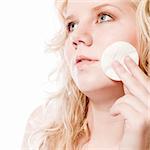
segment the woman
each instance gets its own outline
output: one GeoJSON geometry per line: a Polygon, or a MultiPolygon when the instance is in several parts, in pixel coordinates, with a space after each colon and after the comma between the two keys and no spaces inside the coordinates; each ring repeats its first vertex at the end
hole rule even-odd
{"type": "Polygon", "coordinates": [[[62,89],[59,89],[58,92],[50,96],[48,101],[45,105],[41,106],[35,110],[29,119],[24,139],[23,149],[56,150],[129,150],[150,150],[150,133],[149,129],[150,125],[150,102],[150,28],[150,0],[93,0],[89,1],[85,0],[80,1],[76,0],[56,0],[56,6],[60,15],[60,18],[64,25],[61,31],[52,41],[50,45],[50,50],[57,51],[61,57],[61,64],[58,71],[60,79],[65,79],[62,89]],[[125,58],[124,62],[132,75],[129,74],[123,66],[116,62],[111,65],[122,81],[114,81],[110,79],[104,74],[99,66],[98,56],[101,56],[107,46],[115,42],[121,40],[131,43],[137,50],[140,60],[139,66],[134,63],[131,59],[125,58]],[[77,58],[83,58],[83,56],[89,57],[98,60],[93,63],[88,65],[85,63],[76,64],[77,58]]]}

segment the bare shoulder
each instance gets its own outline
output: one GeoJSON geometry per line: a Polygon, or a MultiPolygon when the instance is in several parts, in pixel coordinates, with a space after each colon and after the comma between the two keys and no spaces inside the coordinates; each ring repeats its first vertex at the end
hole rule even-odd
{"type": "Polygon", "coordinates": [[[59,115],[57,115],[58,109],[57,105],[55,100],[51,100],[45,108],[45,104],[38,106],[30,115],[27,121],[25,130],[23,139],[22,148],[21,150],[29,150],[30,148],[28,146],[28,141],[30,136],[36,131],[40,128],[45,126],[47,124],[53,123],[54,119],[55,121],[59,115]]]}
{"type": "Polygon", "coordinates": [[[43,115],[43,106],[41,105],[39,106],[30,114],[26,124],[24,135],[23,139],[22,148],[21,146],[22,150],[28,150],[30,149],[28,145],[28,140],[29,138],[32,134],[40,125],[42,121],[44,116],[43,115]]]}

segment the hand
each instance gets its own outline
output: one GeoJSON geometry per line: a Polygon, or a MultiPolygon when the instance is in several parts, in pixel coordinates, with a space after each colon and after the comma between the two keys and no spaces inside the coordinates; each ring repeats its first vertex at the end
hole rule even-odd
{"type": "Polygon", "coordinates": [[[149,137],[150,138],[150,90],[150,80],[139,67],[130,57],[125,57],[124,61],[130,73],[126,71],[126,69],[118,62],[114,62],[112,66],[117,74],[120,78],[123,83],[124,91],[125,91],[125,95],[119,98],[113,105],[110,110],[110,113],[114,116],[121,114],[124,118],[125,120],[123,137],[120,142],[119,145],[120,149],[119,150],[150,150],[150,146],[148,149],[146,147],[148,143],[150,145],[150,139],[147,138],[149,137]]]}

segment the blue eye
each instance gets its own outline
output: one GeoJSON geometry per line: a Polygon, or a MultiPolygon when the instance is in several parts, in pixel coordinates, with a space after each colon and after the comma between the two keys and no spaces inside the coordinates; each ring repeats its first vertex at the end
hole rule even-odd
{"type": "MultiPolygon", "coordinates": [[[[100,22],[100,23],[107,22],[111,21],[113,18],[112,16],[106,13],[102,13],[98,14],[98,19],[99,17],[101,21],[100,22]]],[[[73,29],[72,28],[76,27],[74,26],[78,24],[74,22],[69,22],[66,26],[68,32],[72,32],[73,29]]],[[[98,22],[99,22],[99,21],[98,20],[98,22]]]]}
{"type": "Polygon", "coordinates": [[[110,15],[106,13],[102,13],[98,14],[99,18],[100,16],[101,22],[107,22],[111,21],[113,17],[110,15]]]}

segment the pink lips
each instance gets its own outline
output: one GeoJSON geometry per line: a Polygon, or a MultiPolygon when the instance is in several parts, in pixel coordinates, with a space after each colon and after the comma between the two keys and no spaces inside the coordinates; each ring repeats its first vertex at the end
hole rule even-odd
{"type": "Polygon", "coordinates": [[[97,60],[98,62],[98,59],[89,57],[82,55],[81,55],[77,57],[75,63],[76,67],[79,69],[83,68],[82,67],[90,65],[96,62],[97,60]]]}

